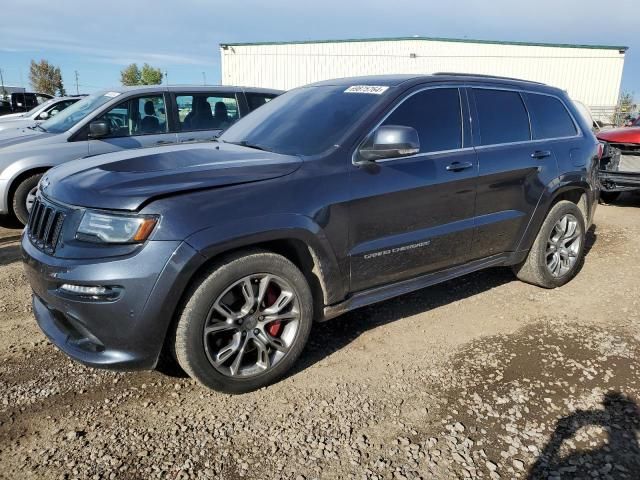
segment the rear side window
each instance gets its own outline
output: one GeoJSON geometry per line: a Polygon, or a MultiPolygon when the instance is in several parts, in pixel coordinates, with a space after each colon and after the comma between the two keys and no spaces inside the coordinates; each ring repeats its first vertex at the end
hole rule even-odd
{"type": "Polygon", "coordinates": [[[519,93],[512,91],[484,89],[474,89],[476,104],[479,120],[479,128],[481,145],[490,145],[523,141],[527,141],[531,139],[528,115],[519,93]]]}
{"type": "Polygon", "coordinates": [[[176,97],[181,131],[216,130],[224,130],[233,124],[239,117],[239,113],[238,106],[235,94],[231,93],[227,94],[223,93],[199,93],[195,94],[178,94],[176,97]]]}
{"type": "Polygon", "coordinates": [[[576,135],[577,131],[573,121],[562,102],[556,98],[546,95],[535,94],[527,93],[527,104],[533,115],[535,126],[534,138],[542,139],[568,137],[576,135]]]}
{"type": "Polygon", "coordinates": [[[462,148],[462,130],[460,96],[457,88],[437,88],[422,91],[409,97],[395,109],[383,123],[383,125],[396,125],[414,127],[418,133],[420,142],[421,153],[443,151],[462,148]]]}
{"type": "Polygon", "coordinates": [[[272,99],[276,97],[276,94],[248,93],[245,94],[250,112],[262,106],[272,99]]]}

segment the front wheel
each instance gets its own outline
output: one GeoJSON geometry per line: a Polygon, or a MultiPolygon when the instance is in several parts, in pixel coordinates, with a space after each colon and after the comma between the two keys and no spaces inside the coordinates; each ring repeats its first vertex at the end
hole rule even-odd
{"type": "Polygon", "coordinates": [[[582,213],[576,205],[569,201],[559,201],[549,212],[524,262],[513,267],[514,272],[520,280],[546,288],[554,288],[564,285],[576,275],[582,265],[586,235],[585,230],[585,225],[582,213]]]}
{"type": "Polygon", "coordinates": [[[35,174],[23,180],[18,185],[13,196],[13,205],[12,203],[13,212],[18,220],[25,226],[28,222],[29,214],[35,199],[38,184],[43,175],[44,174],[35,174]]]}
{"type": "Polygon", "coordinates": [[[313,305],[311,292],[305,277],[294,264],[282,256],[268,252],[256,251],[230,257],[214,266],[191,288],[185,305],[178,319],[175,333],[174,350],[178,363],[190,376],[209,388],[228,393],[243,393],[263,387],[281,378],[297,360],[307,341],[313,320],[313,305]]]}

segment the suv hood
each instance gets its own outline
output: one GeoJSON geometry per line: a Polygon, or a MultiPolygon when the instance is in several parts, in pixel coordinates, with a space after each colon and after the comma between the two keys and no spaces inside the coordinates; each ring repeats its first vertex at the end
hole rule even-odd
{"type": "Polygon", "coordinates": [[[46,196],[67,204],[99,209],[136,210],[153,198],[182,192],[240,184],[270,179],[290,174],[299,168],[302,161],[299,157],[276,154],[224,143],[202,143],[198,144],[140,149],[96,156],[65,163],[48,171],[40,185],[41,190],[46,196]]]}
{"type": "Polygon", "coordinates": [[[640,127],[625,127],[623,128],[618,128],[599,131],[596,135],[599,140],[611,143],[634,144],[640,144],[640,127]]]}

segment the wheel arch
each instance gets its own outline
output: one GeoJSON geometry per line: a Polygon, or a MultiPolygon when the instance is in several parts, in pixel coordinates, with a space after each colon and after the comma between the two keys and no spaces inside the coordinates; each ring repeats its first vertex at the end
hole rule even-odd
{"type": "Polygon", "coordinates": [[[534,212],[525,232],[520,241],[516,250],[518,252],[528,251],[531,247],[544,221],[551,210],[557,203],[563,200],[567,200],[577,205],[577,206],[582,213],[584,222],[587,229],[590,227],[594,208],[594,201],[591,193],[592,189],[588,182],[584,181],[573,181],[560,184],[553,190],[549,189],[541,198],[534,212]]]}
{"type": "Polygon", "coordinates": [[[9,182],[8,187],[5,194],[5,200],[8,210],[12,213],[13,205],[13,201],[16,190],[22,181],[31,176],[38,174],[42,174],[49,170],[53,166],[33,166],[25,169],[14,175],[9,182]]]}

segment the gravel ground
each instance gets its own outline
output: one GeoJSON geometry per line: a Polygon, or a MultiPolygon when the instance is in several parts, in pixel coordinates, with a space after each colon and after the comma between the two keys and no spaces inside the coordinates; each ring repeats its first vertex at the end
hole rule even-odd
{"type": "Polygon", "coordinates": [[[626,197],[617,206],[599,206],[585,266],[574,282],[551,292],[515,281],[506,268],[481,272],[352,313],[317,327],[296,371],[275,386],[240,397],[209,392],[188,379],[153,372],[121,373],[93,370],[74,363],[58,352],[37,329],[29,305],[29,289],[22,272],[17,244],[10,239],[17,231],[0,228],[0,478],[145,479],[149,478],[286,479],[342,478],[367,479],[488,478],[640,478],[640,417],[638,376],[640,277],[640,197],[626,197]]]}

